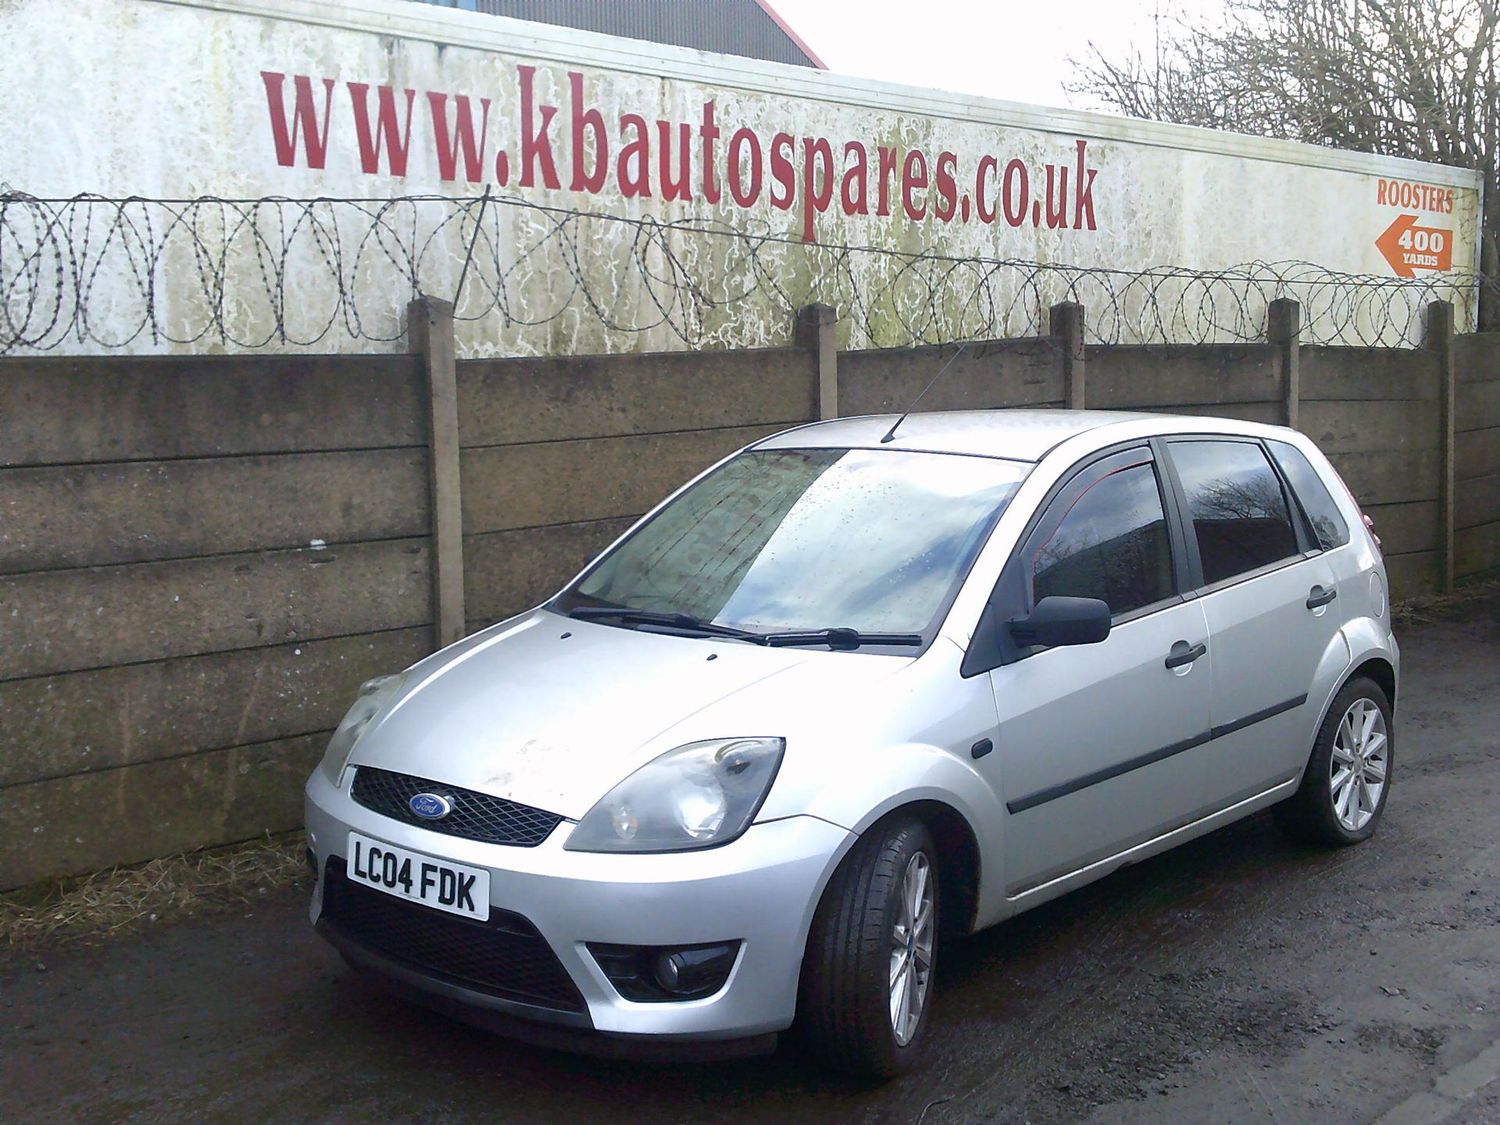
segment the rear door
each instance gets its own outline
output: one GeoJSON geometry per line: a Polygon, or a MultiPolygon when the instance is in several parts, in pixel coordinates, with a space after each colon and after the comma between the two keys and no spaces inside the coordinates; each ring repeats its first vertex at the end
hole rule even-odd
{"type": "Polygon", "coordinates": [[[1322,665],[1329,661],[1348,663],[1341,635],[1335,576],[1259,440],[1251,438],[1195,437],[1166,441],[1170,472],[1182,503],[1192,577],[1211,637],[1212,677],[1211,741],[1201,754],[1206,768],[1205,795],[1215,807],[1226,807],[1296,777],[1307,763],[1311,727],[1318,701],[1309,697],[1322,665]]]}
{"type": "Polygon", "coordinates": [[[1150,449],[1143,444],[1085,465],[1053,495],[1002,576],[994,598],[1001,620],[1024,615],[1045,595],[1100,597],[1113,609],[1111,634],[1102,644],[1012,651],[990,675],[999,718],[994,752],[977,762],[1006,804],[1005,853],[1007,894],[1014,896],[1191,820],[1201,803],[1201,771],[1194,750],[1207,739],[1211,666],[1203,608],[1179,595],[1180,540],[1175,550],[1163,487],[1150,449]]]}

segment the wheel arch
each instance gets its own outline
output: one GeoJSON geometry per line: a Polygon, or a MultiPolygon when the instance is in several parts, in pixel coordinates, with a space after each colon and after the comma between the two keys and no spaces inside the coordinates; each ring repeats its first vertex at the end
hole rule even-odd
{"type": "Polygon", "coordinates": [[[979,925],[988,925],[1003,906],[1004,854],[1002,843],[1005,811],[997,793],[966,755],[960,756],[932,743],[910,742],[889,745],[859,758],[859,771],[842,771],[799,800],[805,811],[851,832],[848,848],[830,866],[813,905],[820,901],[834,873],[857,841],[894,817],[911,816],[922,821],[934,838],[941,862],[939,875],[948,904],[943,905],[945,935],[973,932],[979,925]]]}
{"type": "MultiPolygon", "coordinates": [[[[983,862],[977,836],[967,817],[950,803],[931,797],[917,797],[884,811],[858,830],[858,838],[877,832],[893,821],[908,818],[921,822],[932,836],[937,849],[940,901],[940,920],[942,935],[946,937],[963,936],[973,931],[978,913],[979,897],[983,862]]],[[[839,862],[848,860],[848,851],[839,862]]],[[[828,890],[826,883],[820,895],[828,890]]]]}
{"type": "Polygon", "coordinates": [[[1394,715],[1396,708],[1396,694],[1398,679],[1395,666],[1384,654],[1372,653],[1352,663],[1346,673],[1339,678],[1323,704],[1313,729],[1314,737],[1326,719],[1329,711],[1339,694],[1350,682],[1361,677],[1370,679],[1383,689],[1394,715]]]}
{"type": "Polygon", "coordinates": [[[952,806],[936,800],[923,800],[904,807],[905,811],[921,820],[931,833],[938,851],[940,903],[940,927],[943,937],[963,936],[973,930],[977,914],[982,860],[976,836],[969,822],[952,806]]]}
{"type": "MultiPolygon", "coordinates": [[[[965,865],[977,862],[977,848],[962,814],[941,800],[918,798],[897,803],[865,822],[837,863],[818,897],[799,972],[794,1030],[809,1049],[827,1065],[864,1078],[890,1078],[911,1066],[932,1007],[931,976],[918,985],[913,941],[917,928],[905,929],[906,953],[891,943],[893,914],[911,880],[909,863],[919,846],[930,855],[937,870],[928,888],[936,893],[939,941],[950,930],[948,917],[960,919],[973,911],[967,903],[965,865]],[[920,1010],[908,1001],[916,988],[920,1010]],[[898,990],[897,969],[906,977],[898,990]],[[947,887],[957,890],[957,905],[947,887]]],[[[929,975],[940,958],[934,946],[926,955],[929,975]]]]}
{"type": "Polygon", "coordinates": [[[1363,676],[1372,680],[1383,690],[1394,714],[1397,703],[1397,677],[1395,668],[1390,661],[1381,656],[1370,656],[1354,667],[1339,685],[1339,691],[1346,684],[1355,678],[1363,676]]]}
{"type": "MultiPolygon", "coordinates": [[[[1360,658],[1352,661],[1346,673],[1339,678],[1323,703],[1313,728],[1313,741],[1308,748],[1308,762],[1316,748],[1316,739],[1336,699],[1348,684],[1359,677],[1368,678],[1377,684],[1384,692],[1394,717],[1396,710],[1396,694],[1398,682],[1397,666],[1385,653],[1378,651],[1367,652],[1360,658]]],[[[1394,729],[1390,734],[1394,741],[1394,729]]]]}
{"type": "MultiPolygon", "coordinates": [[[[1356,685],[1364,681],[1381,688],[1388,720],[1394,717],[1393,699],[1398,675],[1396,662],[1377,650],[1354,662],[1323,708],[1297,791],[1274,808],[1279,822],[1292,838],[1322,846],[1345,847],[1362,842],[1374,833],[1389,795],[1391,753],[1395,745],[1394,724],[1385,723],[1385,768],[1380,775],[1381,789],[1365,820],[1346,823],[1330,778],[1333,747],[1343,724],[1338,709],[1361,698],[1372,699],[1372,693],[1356,685]]],[[[1353,765],[1341,775],[1347,792],[1354,769],[1353,765]]]]}

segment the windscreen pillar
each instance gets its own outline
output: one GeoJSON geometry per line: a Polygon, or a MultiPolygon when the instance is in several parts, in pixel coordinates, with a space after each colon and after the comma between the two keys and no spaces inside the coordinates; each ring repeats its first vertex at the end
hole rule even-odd
{"type": "Polygon", "coordinates": [[[461,639],[465,633],[464,587],[458,413],[454,335],[453,304],[436,298],[423,297],[408,303],[407,314],[409,350],[422,358],[427,392],[431,526],[431,569],[433,577],[434,637],[438,649],[461,639]]]}
{"type": "Polygon", "coordinates": [[[1456,534],[1456,369],[1454,347],[1455,319],[1453,303],[1434,300],[1427,306],[1423,346],[1436,357],[1439,388],[1439,406],[1440,452],[1438,498],[1439,530],[1439,581],[1442,592],[1450,592],[1455,588],[1456,574],[1455,542],[1456,534]]]}
{"type": "Polygon", "coordinates": [[[1294,429],[1299,428],[1300,401],[1300,342],[1301,314],[1300,303],[1292,299],[1279,298],[1269,301],[1267,319],[1267,340],[1278,349],[1283,379],[1284,424],[1294,429]]]}
{"type": "Polygon", "coordinates": [[[818,420],[830,419],[839,417],[836,337],[835,332],[837,319],[836,312],[830,305],[812,304],[798,310],[795,337],[797,345],[814,353],[817,369],[818,420]]]}
{"type": "Polygon", "coordinates": [[[1058,340],[1061,353],[1065,407],[1071,409],[1085,409],[1087,405],[1086,394],[1086,356],[1084,340],[1084,305],[1074,302],[1062,302],[1051,306],[1049,313],[1049,334],[1058,340]]]}

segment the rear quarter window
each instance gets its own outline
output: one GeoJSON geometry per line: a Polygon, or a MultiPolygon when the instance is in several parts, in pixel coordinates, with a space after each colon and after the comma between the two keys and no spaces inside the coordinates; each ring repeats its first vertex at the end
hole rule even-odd
{"type": "Polygon", "coordinates": [[[1348,526],[1323,480],[1304,454],[1292,444],[1278,441],[1268,441],[1267,445],[1307,516],[1321,549],[1329,550],[1346,544],[1349,540],[1348,526]]]}

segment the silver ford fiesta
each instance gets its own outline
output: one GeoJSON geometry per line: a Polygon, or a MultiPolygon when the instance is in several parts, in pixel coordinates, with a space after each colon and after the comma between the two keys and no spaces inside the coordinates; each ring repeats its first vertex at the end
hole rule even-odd
{"type": "Polygon", "coordinates": [[[1360,842],[1375,830],[1390,791],[1398,659],[1379,544],[1340,478],[1310,441],[1292,430],[1219,419],[1064,411],[994,411],[846,419],[797,428],[755,443],[697,477],[656,508],[548,602],[363,687],[306,787],[308,842],[319,876],[310,916],[351,965],[414,999],[504,1031],[579,1049],[715,1054],[764,1049],[792,1027],[829,1066],[890,1076],[915,1061],[930,1014],[941,939],[970,933],[1270,805],[1291,831],[1334,846],[1360,842]]]}

